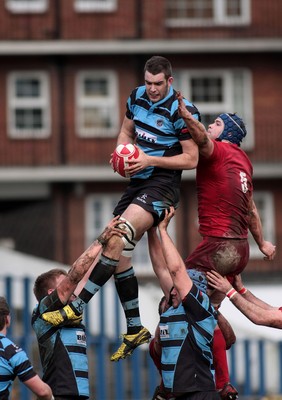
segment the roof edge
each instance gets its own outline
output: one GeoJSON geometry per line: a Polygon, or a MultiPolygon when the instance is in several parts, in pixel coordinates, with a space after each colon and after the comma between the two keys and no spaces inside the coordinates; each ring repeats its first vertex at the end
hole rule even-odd
{"type": "Polygon", "coordinates": [[[48,55],[52,54],[56,55],[83,54],[139,54],[160,52],[169,53],[206,53],[217,52],[221,53],[254,52],[282,52],[282,42],[281,38],[253,38],[231,39],[220,39],[216,38],[210,39],[197,39],[189,40],[185,39],[139,40],[62,40],[40,41],[0,41],[0,55],[9,55],[13,56],[18,55],[48,55]]]}

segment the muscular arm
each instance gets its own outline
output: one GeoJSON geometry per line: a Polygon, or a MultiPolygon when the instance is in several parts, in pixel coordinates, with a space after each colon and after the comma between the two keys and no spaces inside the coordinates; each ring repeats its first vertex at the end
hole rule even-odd
{"type": "Polygon", "coordinates": [[[255,203],[253,197],[250,202],[249,209],[249,218],[248,216],[249,229],[261,252],[265,255],[264,259],[267,260],[273,260],[275,256],[276,251],[276,247],[272,243],[265,240],[264,240],[261,220],[255,203]]]}
{"type": "Polygon", "coordinates": [[[246,287],[245,289],[242,280],[241,275],[236,275],[234,279],[233,287],[239,292],[240,290],[244,289],[245,293],[243,295],[246,300],[255,304],[264,309],[273,309],[276,308],[268,304],[262,300],[258,298],[248,289],[247,291],[246,287]]]}
{"type": "Polygon", "coordinates": [[[117,139],[117,145],[124,143],[134,143],[135,137],[135,125],[133,121],[125,116],[121,127],[120,132],[117,139]]]}
{"type": "Polygon", "coordinates": [[[24,382],[23,383],[36,395],[38,400],[50,400],[53,398],[51,388],[45,383],[44,383],[38,375],[37,375],[33,377],[24,382]]]}
{"type": "Polygon", "coordinates": [[[266,310],[271,310],[276,309],[276,308],[268,304],[262,300],[258,298],[249,290],[243,295],[246,300],[266,310]]]}
{"type": "Polygon", "coordinates": [[[67,302],[75,289],[77,285],[93,264],[102,249],[103,245],[107,242],[112,235],[115,234],[120,236],[122,232],[116,226],[118,222],[119,216],[112,219],[99,237],[99,238],[94,241],[73,264],[66,277],[57,287],[57,291],[59,298],[64,305],[67,302]]]}
{"type": "Polygon", "coordinates": [[[260,248],[262,246],[264,241],[263,236],[262,225],[260,217],[255,203],[253,199],[253,197],[250,202],[249,209],[248,219],[249,225],[249,229],[252,234],[254,239],[260,248]]]}
{"type": "Polygon", "coordinates": [[[214,145],[212,141],[209,137],[203,124],[196,120],[193,116],[187,109],[183,100],[183,97],[179,91],[177,95],[179,105],[178,106],[178,110],[179,114],[183,119],[194,141],[199,147],[199,153],[205,157],[209,157],[213,151],[214,145]]]}
{"type": "Polygon", "coordinates": [[[198,148],[193,140],[186,140],[180,142],[182,147],[182,153],[178,155],[170,157],[147,156],[148,162],[148,166],[152,166],[161,168],[172,169],[188,170],[196,168],[198,161],[198,148]]]}
{"type": "Polygon", "coordinates": [[[249,319],[254,323],[258,325],[262,325],[275,328],[282,329],[282,312],[277,308],[268,309],[264,309],[257,305],[249,301],[239,294],[236,294],[231,300],[234,305],[249,319]]]}
{"type": "MultiPolygon", "coordinates": [[[[139,172],[148,167],[155,167],[167,169],[182,170],[190,170],[196,168],[198,161],[198,147],[194,141],[193,139],[180,141],[182,148],[182,153],[174,156],[169,157],[149,156],[139,149],[139,157],[136,159],[128,161],[129,167],[128,166],[127,171],[131,176],[139,172]]],[[[118,144],[124,142],[129,142],[133,143],[134,139],[134,122],[125,117],[118,139],[118,144]]],[[[191,113],[191,118],[196,121],[196,120],[191,113]]]]}
{"type": "Polygon", "coordinates": [[[165,219],[159,224],[159,229],[161,242],[161,246],[164,257],[173,282],[174,286],[179,293],[182,299],[185,297],[192,287],[192,282],[187,273],[183,260],[174,244],[167,231],[167,227],[170,220],[174,214],[174,210],[171,206],[169,213],[166,209],[165,219]]]}
{"type": "MultiPolygon", "coordinates": [[[[254,324],[267,326],[282,329],[282,313],[277,307],[272,307],[267,309],[263,308],[258,305],[247,300],[246,295],[241,295],[236,291],[230,300],[247,318],[251,320],[254,324]]],[[[221,292],[226,293],[232,288],[231,284],[223,277],[215,271],[207,272],[208,281],[210,285],[221,292]]]]}
{"type": "Polygon", "coordinates": [[[62,303],[65,305],[76,288],[77,285],[91,266],[95,260],[96,257],[99,253],[102,248],[102,246],[97,240],[92,243],[86,251],[74,262],[65,279],[58,285],[57,290],[58,296],[62,303]]]}
{"type": "Polygon", "coordinates": [[[99,260],[102,250],[98,253],[98,254],[91,266],[89,267],[88,271],[84,274],[82,278],[77,285],[73,293],[77,296],[78,296],[85,285],[87,281],[88,280],[91,273],[95,267],[97,263],[99,260]]]}
{"type": "Polygon", "coordinates": [[[182,170],[188,170],[196,168],[198,161],[198,148],[193,140],[189,140],[181,141],[182,150],[181,154],[170,157],[162,156],[164,157],[153,156],[149,156],[139,149],[139,158],[132,160],[128,160],[129,167],[125,170],[133,175],[148,167],[155,167],[167,169],[182,170]]]}
{"type": "Polygon", "coordinates": [[[159,281],[162,291],[168,300],[169,298],[170,291],[173,285],[172,279],[169,272],[162,250],[160,240],[158,236],[156,228],[152,227],[147,233],[148,237],[149,252],[153,268],[154,271],[159,281]]]}

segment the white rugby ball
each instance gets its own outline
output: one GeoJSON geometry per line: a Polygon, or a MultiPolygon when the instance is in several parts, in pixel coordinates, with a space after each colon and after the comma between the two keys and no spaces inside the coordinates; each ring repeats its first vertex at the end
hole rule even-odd
{"type": "Polygon", "coordinates": [[[124,143],[126,144],[122,144],[118,145],[114,151],[112,158],[112,164],[114,171],[118,172],[121,176],[128,178],[131,176],[123,170],[128,166],[127,160],[134,158],[138,158],[139,154],[138,148],[137,146],[130,143],[124,143]]]}

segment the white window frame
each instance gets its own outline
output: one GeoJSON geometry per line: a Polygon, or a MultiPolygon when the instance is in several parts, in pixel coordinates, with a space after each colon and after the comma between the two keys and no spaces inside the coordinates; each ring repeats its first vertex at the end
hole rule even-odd
{"type": "Polygon", "coordinates": [[[74,4],[74,8],[76,12],[85,12],[83,13],[92,12],[111,12],[117,10],[117,0],[87,0],[75,0],[74,4]]]}
{"type": "Polygon", "coordinates": [[[119,128],[119,109],[118,86],[118,80],[116,75],[117,74],[110,70],[91,70],[87,71],[81,71],[77,74],[76,81],[76,130],[78,136],[87,138],[92,137],[114,137],[117,135],[119,128]],[[110,109],[109,113],[111,120],[111,127],[103,128],[87,128],[83,127],[81,122],[82,116],[81,116],[83,107],[88,107],[86,106],[101,108],[101,110],[110,109]],[[84,97],[83,89],[84,85],[83,84],[84,80],[89,77],[96,79],[107,79],[109,91],[108,96],[103,96],[95,98],[96,99],[84,97]]]}
{"type": "Polygon", "coordinates": [[[175,80],[174,85],[175,89],[180,90],[187,99],[191,100],[188,95],[192,93],[191,79],[199,77],[208,78],[220,77],[223,82],[223,101],[207,103],[203,102],[196,102],[195,104],[202,114],[218,114],[226,112],[230,113],[237,112],[240,117],[244,120],[247,128],[247,136],[243,139],[242,146],[243,150],[250,150],[254,148],[255,141],[254,134],[253,95],[252,82],[252,76],[251,71],[244,69],[202,69],[192,70],[175,69],[174,74],[175,80]],[[242,93],[238,94],[239,87],[238,80],[240,80],[242,93]]]}
{"type": "Polygon", "coordinates": [[[6,0],[6,7],[10,12],[17,13],[41,13],[45,12],[48,8],[49,4],[48,3],[49,0],[32,0],[34,1],[26,0],[6,0]]]}
{"type": "Polygon", "coordinates": [[[50,128],[51,124],[50,107],[50,86],[48,73],[41,71],[13,71],[8,76],[7,83],[8,103],[7,110],[8,132],[8,137],[15,139],[44,139],[50,136],[51,132],[50,128]],[[17,129],[14,110],[20,107],[25,108],[41,108],[42,110],[43,125],[42,129],[33,129],[29,128],[23,129],[17,129]],[[16,87],[16,80],[20,78],[32,78],[40,80],[41,97],[33,98],[17,98],[15,93],[16,87]]]}
{"type": "Polygon", "coordinates": [[[250,24],[251,18],[251,7],[250,0],[239,0],[241,3],[242,15],[237,17],[230,17],[226,15],[226,0],[213,0],[214,18],[210,19],[204,18],[170,18],[166,19],[166,27],[178,28],[196,26],[206,26],[204,27],[223,25],[221,26],[240,25],[246,25],[250,24]]]}
{"type": "MultiPolygon", "coordinates": [[[[265,240],[269,241],[273,243],[275,242],[275,221],[274,212],[275,214],[274,205],[274,201],[273,194],[268,191],[254,191],[253,196],[262,222],[262,226],[265,240]]],[[[264,257],[263,253],[259,250],[258,246],[253,238],[251,233],[249,231],[250,256],[251,259],[261,259],[264,257]]]]}
{"type": "MultiPolygon", "coordinates": [[[[86,231],[85,235],[86,239],[85,248],[87,248],[100,234],[104,228],[113,217],[112,213],[115,206],[121,198],[122,193],[98,193],[96,194],[90,194],[86,197],[85,206],[85,223],[86,231]],[[95,213],[93,205],[95,201],[99,204],[100,213],[95,213]]],[[[154,275],[154,274],[149,255],[147,237],[146,233],[137,244],[133,253],[132,264],[136,273],[139,275],[154,275]]],[[[171,237],[174,241],[176,236],[175,231],[176,228],[174,219],[172,219],[169,225],[169,229],[168,230],[171,237]]]]}

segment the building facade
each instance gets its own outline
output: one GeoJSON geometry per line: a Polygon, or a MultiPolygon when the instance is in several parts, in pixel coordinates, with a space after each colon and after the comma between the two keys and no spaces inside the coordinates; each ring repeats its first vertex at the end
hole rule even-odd
{"type": "MultiPolygon", "coordinates": [[[[246,122],[248,134],[243,146],[253,163],[255,197],[262,219],[266,238],[277,245],[277,257],[273,263],[265,262],[255,244],[251,241],[251,259],[246,272],[252,277],[261,279],[282,274],[282,142],[281,137],[282,115],[282,0],[246,0],[55,0],[5,0],[0,3],[0,173],[0,242],[21,251],[70,265],[99,233],[111,217],[113,208],[127,184],[127,180],[113,173],[109,162],[124,115],[127,98],[133,88],[143,83],[143,67],[146,60],[153,55],[162,55],[170,59],[174,73],[174,86],[198,107],[205,125],[221,112],[237,112],[246,122]]],[[[171,232],[183,256],[188,255],[200,240],[197,230],[197,207],[194,171],[184,171],[183,176],[181,202],[171,232]]],[[[153,277],[145,238],[136,248],[134,265],[139,276],[153,277]]]]}

